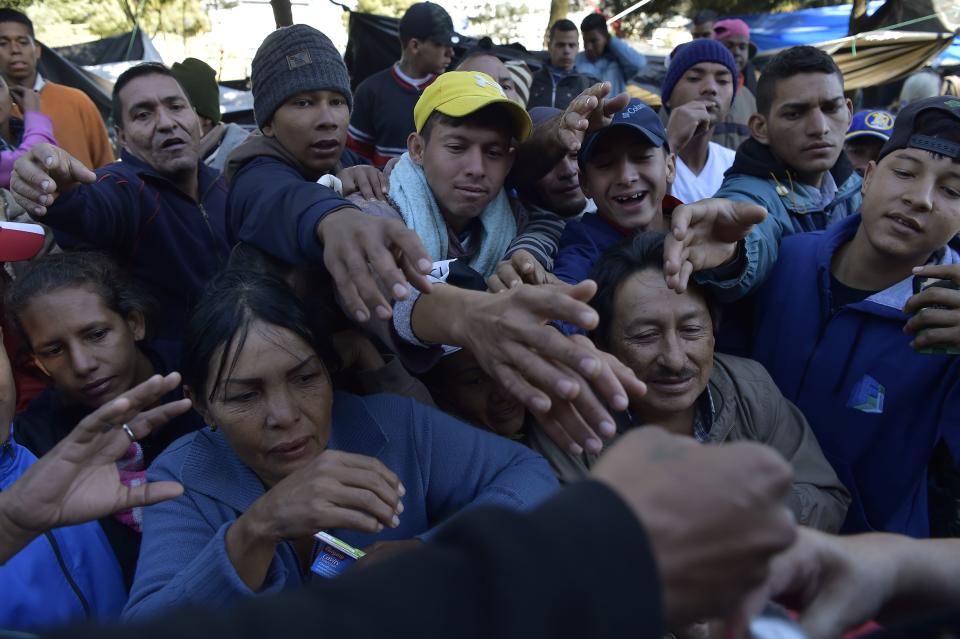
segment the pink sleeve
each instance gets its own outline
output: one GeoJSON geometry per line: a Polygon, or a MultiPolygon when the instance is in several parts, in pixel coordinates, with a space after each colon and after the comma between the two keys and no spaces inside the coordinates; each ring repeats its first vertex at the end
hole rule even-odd
{"type": "Polygon", "coordinates": [[[56,141],[53,135],[53,124],[49,117],[40,112],[28,111],[24,117],[24,133],[22,142],[15,150],[0,152],[0,187],[9,188],[12,170],[15,160],[25,153],[37,143],[48,143],[56,145],[56,141]]]}

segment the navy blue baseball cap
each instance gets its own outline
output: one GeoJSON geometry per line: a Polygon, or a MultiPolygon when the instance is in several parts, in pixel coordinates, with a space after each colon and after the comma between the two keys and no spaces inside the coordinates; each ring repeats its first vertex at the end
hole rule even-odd
{"type": "Polygon", "coordinates": [[[624,109],[614,115],[610,124],[603,128],[586,136],[583,144],[578,154],[578,161],[581,171],[592,156],[596,149],[600,140],[610,132],[628,128],[640,132],[654,147],[667,147],[667,133],[657,113],[640,99],[634,97],[624,109]]]}
{"type": "Polygon", "coordinates": [[[864,110],[854,114],[846,136],[847,141],[858,138],[871,137],[886,142],[890,137],[896,117],[891,113],[883,110],[864,110]]]}

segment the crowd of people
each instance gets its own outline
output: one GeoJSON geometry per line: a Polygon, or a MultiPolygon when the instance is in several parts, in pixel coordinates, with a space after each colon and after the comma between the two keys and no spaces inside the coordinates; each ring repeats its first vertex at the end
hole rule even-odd
{"type": "Polygon", "coordinates": [[[305,636],[316,633],[546,637],[727,637],[784,603],[812,638],[835,637],[868,621],[960,606],[960,545],[945,538],[960,533],[960,193],[960,97],[904,94],[897,103],[855,111],[834,58],[814,46],[785,48],[757,71],[747,23],[703,11],[691,21],[692,40],[670,52],[656,110],[632,82],[647,63],[596,14],[551,24],[542,67],[499,58],[487,41],[455,58],[453,20],[438,3],[413,4],[399,22],[400,60],[352,88],[347,66],[327,36],[307,24],[279,28],[263,40],[251,65],[255,130],[221,121],[215,70],[201,60],[132,65],[114,83],[111,118],[120,152],[115,160],[101,116],[85,94],[42,78],[33,23],[16,9],[0,9],[0,260],[5,261],[0,383],[0,630],[41,632],[80,621],[138,624],[68,630],[62,636],[305,636]]]}

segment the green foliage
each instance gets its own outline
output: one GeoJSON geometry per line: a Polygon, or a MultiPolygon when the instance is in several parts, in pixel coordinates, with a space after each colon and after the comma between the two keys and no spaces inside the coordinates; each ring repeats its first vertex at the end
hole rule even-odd
{"type": "Polygon", "coordinates": [[[487,2],[470,19],[471,27],[483,27],[472,31],[489,36],[496,44],[507,44],[521,39],[523,26],[520,21],[521,17],[530,13],[527,4],[499,1],[501,2],[487,2]]]}
{"type": "Polygon", "coordinates": [[[49,28],[55,28],[57,24],[82,25],[96,37],[105,37],[129,31],[134,23],[134,16],[138,15],[141,28],[151,35],[161,32],[190,36],[209,30],[210,24],[200,0],[143,0],[141,9],[141,0],[86,0],[79,2],[72,0],[45,0],[35,3],[29,13],[36,24],[49,28]]]}

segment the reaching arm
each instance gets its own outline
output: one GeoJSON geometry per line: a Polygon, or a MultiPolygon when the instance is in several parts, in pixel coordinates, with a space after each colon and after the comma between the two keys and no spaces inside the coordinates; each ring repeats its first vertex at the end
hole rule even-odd
{"type": "Polygon", "coordinates": [[[82,421],[53,449],[41,458],[8,490],[0,494],[0,565],[15,554],[35,537],[52,528],[94,520],[120,510],[153,504],[176,497],[183,491],[181,485],[170,482],[151,482],[137,486],[127,486],[121,483],[115,461],[127,452],[131,441],[120,425],[127,424],[138,439],[144,438],[161,425],[189,409],[191,403],[184,399],[143,411],[180,383],[180,374],[173,373],[165,377],[155,376],[100,408],[82,421]]]}
{"type": "Polygon", "coordinates": [[[960,568],[960,539],[913,539],[900,535],[874,533],[852,536],[833,536],[801,527],[798,540],[790,550],[773,562],[770,579],[762,594],[771,596],[801,613],[800,622],[810,639],[832,639],[874,617],[888,623],[906,614],[913,615],[960,606],[960,582],[956,577],[960,568]]]}

